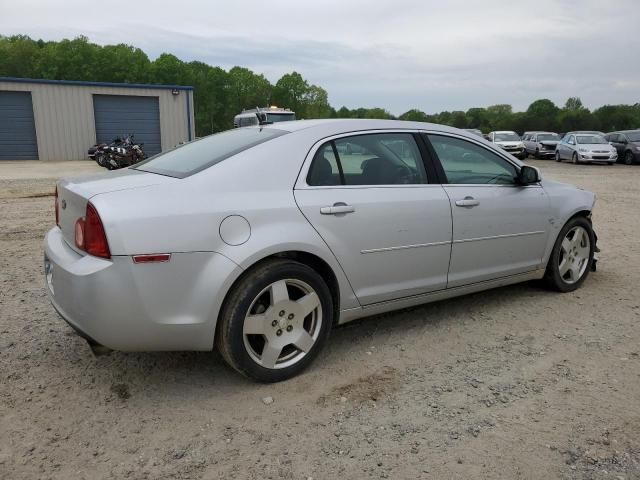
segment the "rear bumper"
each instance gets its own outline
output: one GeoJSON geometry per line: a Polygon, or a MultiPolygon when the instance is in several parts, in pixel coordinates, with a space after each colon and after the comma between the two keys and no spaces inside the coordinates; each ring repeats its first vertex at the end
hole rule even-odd
{"type": "Polygon", "coordinates": [[[55,227],[45,237],[45,272],[47,291],[53,307],[68,324],[90,342],[115,350],[131,351],[178,350],[212,350],[217,317],[223,298],[232,282],[241,272],[240,267],[222,255],[210,252],[173,253],[170,262],[153,264],[134,264],[129,256],[116,256],[108,260],[88,255],[82,256],[68,246],[59,228],[55,227]]]}

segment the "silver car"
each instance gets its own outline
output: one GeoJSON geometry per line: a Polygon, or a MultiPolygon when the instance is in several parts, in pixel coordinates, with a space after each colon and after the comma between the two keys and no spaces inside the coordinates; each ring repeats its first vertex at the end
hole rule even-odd
{"type": "Polygon", "coordinates": [[[597,134],[581,134],[567,133],[556,146],[555,153],[555,161],[560,162],[563,160],[571,160],[574,164],[583,163],[606,163],[611,166],[616,162],[618,157],[616,149],[602,136],[597,134]]]}
{"type": "Polygon", "coordinates": [[[194,141],[129,168],[94,176],[59,181],[55,200],[57,225],[46,234],[44,260],[47,289],[54,308],[97,350],[211,350],[216,346],[233,369],[260,381],[279,381],[295,375],[308,365],[328,341],[331,326],[363,317],[523,281],[544,278],[555,290],[572,291],[582,284],[594,264],[595,238],[590,219],[595,200],[593,193],[540,178],[539,172],[476,135],[442,125],[384,120],[310,120],[231,130],[194,141]]]}
{"type": "Polygon", "coordinates": [[[526,152],[524,144],[521,138],[513,131],[495,131],[488,134],[488,140],[506,151],[522,160],[526,158],[526,152]]]}
{"type": "Polygon", "coordinates": [[[535,159],[542,158],[554,158],[556,146],[561,139],[557,133],[549,132],[534,132],[532,133],[525,133],[523,140],[526,155],[533,155],[535,159]]]}

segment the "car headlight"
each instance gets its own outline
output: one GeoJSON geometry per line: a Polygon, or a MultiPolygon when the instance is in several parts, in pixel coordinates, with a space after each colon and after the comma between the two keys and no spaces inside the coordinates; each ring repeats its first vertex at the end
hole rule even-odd
{"type": "Polygon", "coordinates": [[[585,148],[579,148],[578,150],[579,152],[583,152],[585,153],[589,151],[585,148]]]}

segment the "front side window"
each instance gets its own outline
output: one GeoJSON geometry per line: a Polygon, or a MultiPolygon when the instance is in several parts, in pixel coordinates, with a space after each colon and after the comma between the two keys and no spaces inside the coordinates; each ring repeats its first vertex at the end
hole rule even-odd
{"type": "Polygon", "coordinates": [[[344,137],[325,143],[318,151],[314,157],[307,180],[308,184],[314,186],[322,186],[343,184],[352,186],[420,184],[427,183],[427,178],[419,149],[412,134],[408,133],[384,133],[380,134],[367,134],[344,137]],[[331,164],[332,158],[336,160],[330,177],[328,171],[327,164],[331,164]]]}
{"type": "Polygon", "coordinates": [[[430,134],[428,137],[441,163],[449,184],[495,184],[514,185],[517,174],[516,167],[498,155],[476,144],[457,138],[430,134]]]}

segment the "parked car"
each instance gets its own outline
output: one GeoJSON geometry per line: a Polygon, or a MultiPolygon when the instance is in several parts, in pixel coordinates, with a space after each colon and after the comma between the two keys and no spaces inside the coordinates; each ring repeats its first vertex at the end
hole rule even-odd
{"type": "Polygon", "coordinates": [[[593,267],[596,239],[590,219],[595,200],[593,193],[542,178],[537,169],[522,164],[504,150],[462,130],[439,125],[403,121],[334,119],[291,122],[230,130],[194,141],[128,168],[100,175],[58,181],[55,199],[56,225],[46,234],[44,260],[45,283],[50,300],[61,316],[97,350],[212,350],[215,346],[234,369],[259,381],[278,381],[291,377],[309,365],[328,340],[331,327],[362,317],[542,277],[551,287],[562,292],[577,290],[593,267]],[[343,155],[342,144],[359,145],[361,155],[343,155]]]}
{"type": "Polygon", "coordinates": [[[583,163],[606,163],[610,165],[616,162],[618,156],[614,147],[607,142],[603,136],[595,134],[575,134],[569,133],[556,145],[555,158],[558,163],[564,160],[571,160],[574,164],[583,163]]]}
{"type": "Polygon", "coordinates": [[[523,160],[526,156],[524,145],[520,137],[514,131],[495,131],[488,134],[488,140],[509,153],[523,160]]]}
{"type": "Polygon", "coordinates": [[[536,132],[527,134],[523,138],[523,143],[525,148],[525,152],[528,156],[530,154],[537,158],[554,158],[556,146],[561,139],[557,133],[549,132],[536,132]]]}
{"type": "Polygon", "coordinates": [[[605,135],[605,139],[615,148],[618,154],[618,161],[621,161],[628,165],[635,163],[640,163],[640,129],[638,130],[630,130],[614,132],[605,135]]]}

